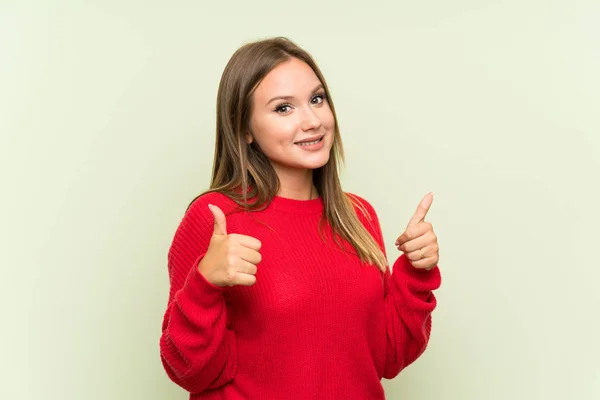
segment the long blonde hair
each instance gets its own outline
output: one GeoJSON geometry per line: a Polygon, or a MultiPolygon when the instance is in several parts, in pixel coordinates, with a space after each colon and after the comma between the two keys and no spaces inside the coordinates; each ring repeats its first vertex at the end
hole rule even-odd
{"type": "MultiPolygon", "coordinates": [[[[322,73],[310,54],[285,37],[274,37],[245,44],[235,52],[224,69],[218,90],[216,124],[216,139],[213,168],[210,189],[194,198],[191,203],[204,194],[215,191],[224,194],[246,211],[264,210],[279,190],[280,183],[277,175],[269,160],[255,143],[248,144],[246,140],[252,108],[252,95],[257,86],[268,73],[280,64],[293,58],[303,61],[310,66],[322,84],[335,121],[334,138],[329,160],[323,167],[313,170],[313,182],[324,203],[324,212],[321,218],[320,230],[327,221],[334,232],[352,245],[361,261],[375,265],[384,273],[387,268],[387,261],[380,247],[358,218],[352,205],[357,205],[369,220],[371,216],[358,200],[342,191],[337,168],[344,163],[344,153],[333,101],[322,73]],[[248,198],[257,200],[249,204],[248,198]]],[[[344,250],[334,233],[334,242],[344,250]]]]}

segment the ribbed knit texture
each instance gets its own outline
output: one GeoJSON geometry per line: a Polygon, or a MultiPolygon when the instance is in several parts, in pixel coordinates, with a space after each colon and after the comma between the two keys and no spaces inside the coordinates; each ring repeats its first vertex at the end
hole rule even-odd
{"type": "MultiPolygon", "coordinates": [[[[374,265],[362,264],[357,255],[344,253],[334,243],[329,225],[325,225],[326,244],[319,238],[318,227],[323,208],[322,198],[301,201],[276,196],[265,211],[251,213],[239,212],[228,215],[236,204],[221,193],[209,193],[198,198],[181,220],[168,254],[170,293],[160,340],[160,354],[166,372],[173,381],[191,393],[190,400],[240,399],[291,400],[297,399],[344,400],[385,399],[381,378],[391,379],[423,353],[429,339],[432,313],[437,303],[432,291],[440,286],[440,274],[437,266],[428,271],[415,269],[402,253],[385,275],[374,265]],[[208,203],[219,206],[227,217],[227,232],[247,235],[260,239],[262,260],[257,266],[256,284],[252,286],[219,287],[208,282],[196,267],[208,248],[213,231],[213,218],[208,203]]],[[[373,207],[364,198],[353,195],[367,208],[367,217],[356,207],[358,216],[385,252],[380,225],[373,207]]],[[[353,249],[345,242],[346,249],[353,249]]]]}

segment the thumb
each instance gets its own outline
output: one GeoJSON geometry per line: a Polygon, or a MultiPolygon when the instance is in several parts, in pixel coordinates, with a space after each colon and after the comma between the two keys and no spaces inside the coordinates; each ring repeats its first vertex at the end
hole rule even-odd
{"type": "Polygon", "coordinates": [[[413,216],[409,222],[407,228],[420,222],[424,221],[426,215],[430,208],[433,201],[433,192],[430,192],[422,199],[417,208],[413,216]]]}
{"type": "Polygon", "coordinates": [[[214,220],[214,228],[213,235],[227,235],[226,222],[226,218],[222,210],[217,206],[209,204],[209,208],[213,214],[214,220]]]}

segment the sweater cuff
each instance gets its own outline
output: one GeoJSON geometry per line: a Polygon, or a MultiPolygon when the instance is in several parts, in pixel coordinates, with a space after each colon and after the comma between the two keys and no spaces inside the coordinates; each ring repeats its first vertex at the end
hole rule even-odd
{"type": "Polygon", "coordinates": [[[205,254],[204,252],[197,258],[187,276],[182,289],[186,297],[198,305],[209,306],[213,306],[215,301],[220,301],[221,294],[227,289],[224,287],[218,286],[211,283],[202,275],[198,269],[198,264],[205,254]]]}
{"type": "Polygon", "coordinates": [[[441,281],[441,277],[439,268],[437,265],[428,270],[424,269],[415,268],[405,254],[402,254],[395,263],[394,267],[394,271],[398,270],[398,274],[391,274],[396,276],[396,278],[407,282],[412,290],[417,291],[431,291],[439,288],[441,281]]]}

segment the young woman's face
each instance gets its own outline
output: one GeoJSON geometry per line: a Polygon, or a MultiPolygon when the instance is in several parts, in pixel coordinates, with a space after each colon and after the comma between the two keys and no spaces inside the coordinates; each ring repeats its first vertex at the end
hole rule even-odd
{"type": "Polygon", "coordinates": [[[334,118],[320,81],[312,69],[305,62],[294,58],[281,64],[268,73],[253,93],[253,107],[250,124],[253,136],[248,135],[248,142],[254,140],[269,159],[277,172],[314,169],[321,167],[327,163],[334,138],[334,118]],[[306,146],[297,143],[308,140],[320,140],[319,143],[306,146]]]}

